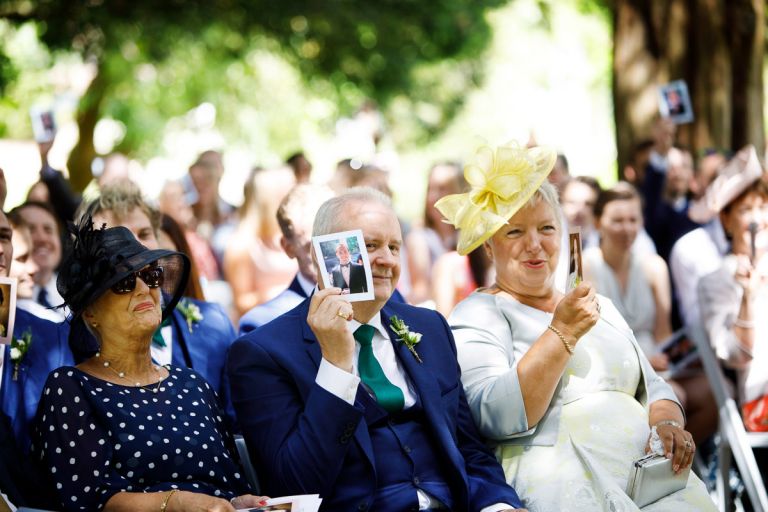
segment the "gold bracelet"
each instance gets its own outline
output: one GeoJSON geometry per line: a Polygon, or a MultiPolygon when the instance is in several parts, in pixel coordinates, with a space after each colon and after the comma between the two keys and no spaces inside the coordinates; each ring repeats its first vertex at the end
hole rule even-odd
{"type": "Polygon", "coordinates": [[[570,355],[573,355],[574,349],[571,344],[567,341],[562,333],[556,328],[551,324],[547,327],[558,336],[562,342],[564,346],[570,355]]]}
{"type": "Polygon", "coordinates": [[[172,489],[166,496],[164,499],[160,508],[160,512],[166,512],[168,504],[171,498],[174,494],[174,493],[178,492],[178,489],[172,489]]]}

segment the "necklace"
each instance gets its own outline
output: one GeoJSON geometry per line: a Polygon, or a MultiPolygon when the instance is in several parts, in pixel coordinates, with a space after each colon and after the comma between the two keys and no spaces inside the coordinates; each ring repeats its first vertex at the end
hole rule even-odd
{"type": "MultiPolygon", "coordinates": [[[[111,361],[102,358],[100,352],[96,352],[96,357],[103,361],[102,366],[108,369],[114,373],[120,378],[125,380],[130,381],[130,380],[123,371],[119,371],[112,367],[111,361]]],[[[157,393],[163,380],[162,375],[159,375],[156,383],[151,383],[142,385],[141,383],[137,381],[134,383],[136,387],[146,389],[150,387],[154,384],[156,386],[150,390],[154,393],[157,393]]],[[[152,369],[156,372],[160,372],[161,367],[156,365],[152,364],[152,369]]]]}

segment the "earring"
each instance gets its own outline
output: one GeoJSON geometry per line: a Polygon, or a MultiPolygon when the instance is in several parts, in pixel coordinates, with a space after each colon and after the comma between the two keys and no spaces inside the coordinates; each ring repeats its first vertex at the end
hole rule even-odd
{"type": "Polygon", "coordinates": [[[94,329],[98,327],[99,324],[97,322],[93,322],[91,325],[94,329]]]}

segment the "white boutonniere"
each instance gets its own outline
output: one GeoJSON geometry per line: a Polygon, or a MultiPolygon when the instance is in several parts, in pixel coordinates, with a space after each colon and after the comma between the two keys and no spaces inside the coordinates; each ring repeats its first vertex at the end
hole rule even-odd
{"type": "Polygon", "coordinates": [[[190,335],[193,331],[193,324],[197,324],[204,319],[199,307],[188,299],[181,299],[176,308],[185,318],[190,335]]]}
{"type": "Polygon", "coordinates": [[[18,374],[21,363],[30,347],[32,340],[31,329],[26,329],[19,338],[12,337],[10,353],[11,360],[14,366],[13,370],[12,378],[15,382],[18,378],[18,374]]]}
{"type": "Polygon", "coordinates": [[[416,332],[411,332],[406,324],[396,316],[392,316],[390,319],[390,327],[398,336],[398,340],[405,344],[408,349],[413,355],[419,363],[423,362],[417,352],[415,347],[421,340],[423,334],[416,332]]]}

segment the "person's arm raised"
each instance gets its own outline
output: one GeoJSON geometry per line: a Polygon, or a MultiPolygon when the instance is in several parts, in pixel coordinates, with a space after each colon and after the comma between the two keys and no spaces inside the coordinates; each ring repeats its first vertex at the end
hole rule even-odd
{"type": "Polygon", "coordinates": [[[598,302],[592,285],[585,281],[571,291],[557,304],[551,324],[554,329],[549,328],[533,343],[528,351],[520,360],[517,370],[529,428],[537,424],[547,411],[563,371],[571,355],[569,348],[575,348],[580,338],[592,328],[599,318],[598,302]]]}

